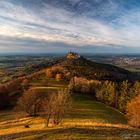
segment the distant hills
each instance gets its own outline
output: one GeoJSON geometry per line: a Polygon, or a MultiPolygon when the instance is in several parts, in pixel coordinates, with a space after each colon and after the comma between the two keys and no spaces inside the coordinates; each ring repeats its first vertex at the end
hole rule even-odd
{"type": "Polygon", "coordinates": [[[108,64],[104,64],[90,61],[91,60],[88,60],[82,56],[81,56],[78,54],[73,52],[69,52],[66,56],[59,59],[57,65],[59,65],[63,67],[68,70],[71,74],[73,76],[80,76],[85,77],[89,79],[104,80],[120,81],[127,80],[132,80],[137,77],[135,75],[131,72],[122,68],[108,64]]]}

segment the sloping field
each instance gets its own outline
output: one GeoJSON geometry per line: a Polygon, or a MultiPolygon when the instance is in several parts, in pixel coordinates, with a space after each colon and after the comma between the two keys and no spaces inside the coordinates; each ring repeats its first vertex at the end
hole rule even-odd
{"type": "Polygon", "coordinates": [[[72,110],[69,115],[63,121],[59,126],[52,126],[51,123],[49,128],[45,128],[44,120],[43,119],[38,117],[34,118],[26,118],[14,119],[14,115],[13,114],[13,119],[11,121],[11,115],[8,121],[5,114],[10,115],[6,113],[6,112],[1,115],[0,130],[0,140],[10,140],[14,139],[21,140],[119,140],[128,139],[132,140],[135,139],[139,140],[140,138],[140,131],[136,129],[128,127],[124,115],[113,109],[103,104],[93,100],[92,98],[84,95],[73,94],[75,95],[72,95],[73,101],[72,110]],[[30,126],[30,128],[24,128],[24,125],[28,123],[30,126]],[[3,119],[2,120],[3,115],[5,118],[5,122],[3,117],[3,119]]]}

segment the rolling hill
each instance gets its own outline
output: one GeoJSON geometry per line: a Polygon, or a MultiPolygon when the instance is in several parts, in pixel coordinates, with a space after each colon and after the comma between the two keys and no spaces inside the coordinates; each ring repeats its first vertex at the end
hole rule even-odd
{"type": "Polygon", "coordinates": [[[57,64],[63,67],[68,70],[71,74],[73,76],[79,76],[85,77],[88,79],[107,80],[118,81],[128,80],[132,80],[132,76],[134,79],[134,74],[122,68],[108,64],[105,64],[93,62],[83,57],[76,53],[70,52],[64,57],[60,59],[59,60],[57,64]]]}

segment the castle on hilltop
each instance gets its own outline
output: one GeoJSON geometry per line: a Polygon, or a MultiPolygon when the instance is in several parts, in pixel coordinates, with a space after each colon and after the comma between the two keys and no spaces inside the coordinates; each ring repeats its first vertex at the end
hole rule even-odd
{"type": "Polygon", "coordinates": [[[79,59],[81,57],[78,53],[72,52],[71,51],[67,54],[67,58],[70,59],[79,59]]]}

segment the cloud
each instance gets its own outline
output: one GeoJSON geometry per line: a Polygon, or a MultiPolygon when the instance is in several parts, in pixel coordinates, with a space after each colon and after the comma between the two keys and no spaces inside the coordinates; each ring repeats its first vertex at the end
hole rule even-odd
{"type": "MultiPolygon", "coordinates": [[[[5,38],[3,44],[1,40],[0,45],[1,43],[0,50],[3,45],[10,46],[11,43],[12,48],[16,44],[20,46],[26,46],[37,47],[41,49],[42,43],[45,48],[46,44],[52,46],[60,46],[60,44],[66,44],[61,46],[67,46],[71,47],[74,46],[80,48],[84,48],[88,46],[93,47],[97,46],[100,50],[103,47],[112,46],[112,48],[120,48],[120,46],[124,46],[131,47],[135,48],[140,47],[140,32],[139,34],[140,28],[139,26],[140,22],[140,9],[125,11],[125,13],[123,8],[116,17],[109,20],[110,21],[103,19],[106,17],[110,18],[112,15],[116,16],[116,11],[118,8],[118,4],[112,0],[108,0],[109,5],[103,3],[101,6],[102,0],[98,1],[94,0],[94,4],[100,5],[97,11],[92,7],[93,13],[90,11],[93,4],[87,3],[87,9],[89,8],[90,10],[81,14],[77,13],[73,10],[68,9],[59,7],[56,5],[51,5],[50,3],[42,2],[41,6],[37,8],[37,7],[32,8],[24,6],[24,4],[16,4],[11,0],[0,0],[0,39],[5,38]],[[108,13],[109,6],[111,7],[108,13]],[[103,16],[102,14],[106,14],[103,16]],[[100,17],[102,18],[95,18],[100,17]]],[[[70,0],[68,1],[74,5],[79,4],[83,5],[84,4],[82,0],[70,0]]]]}

